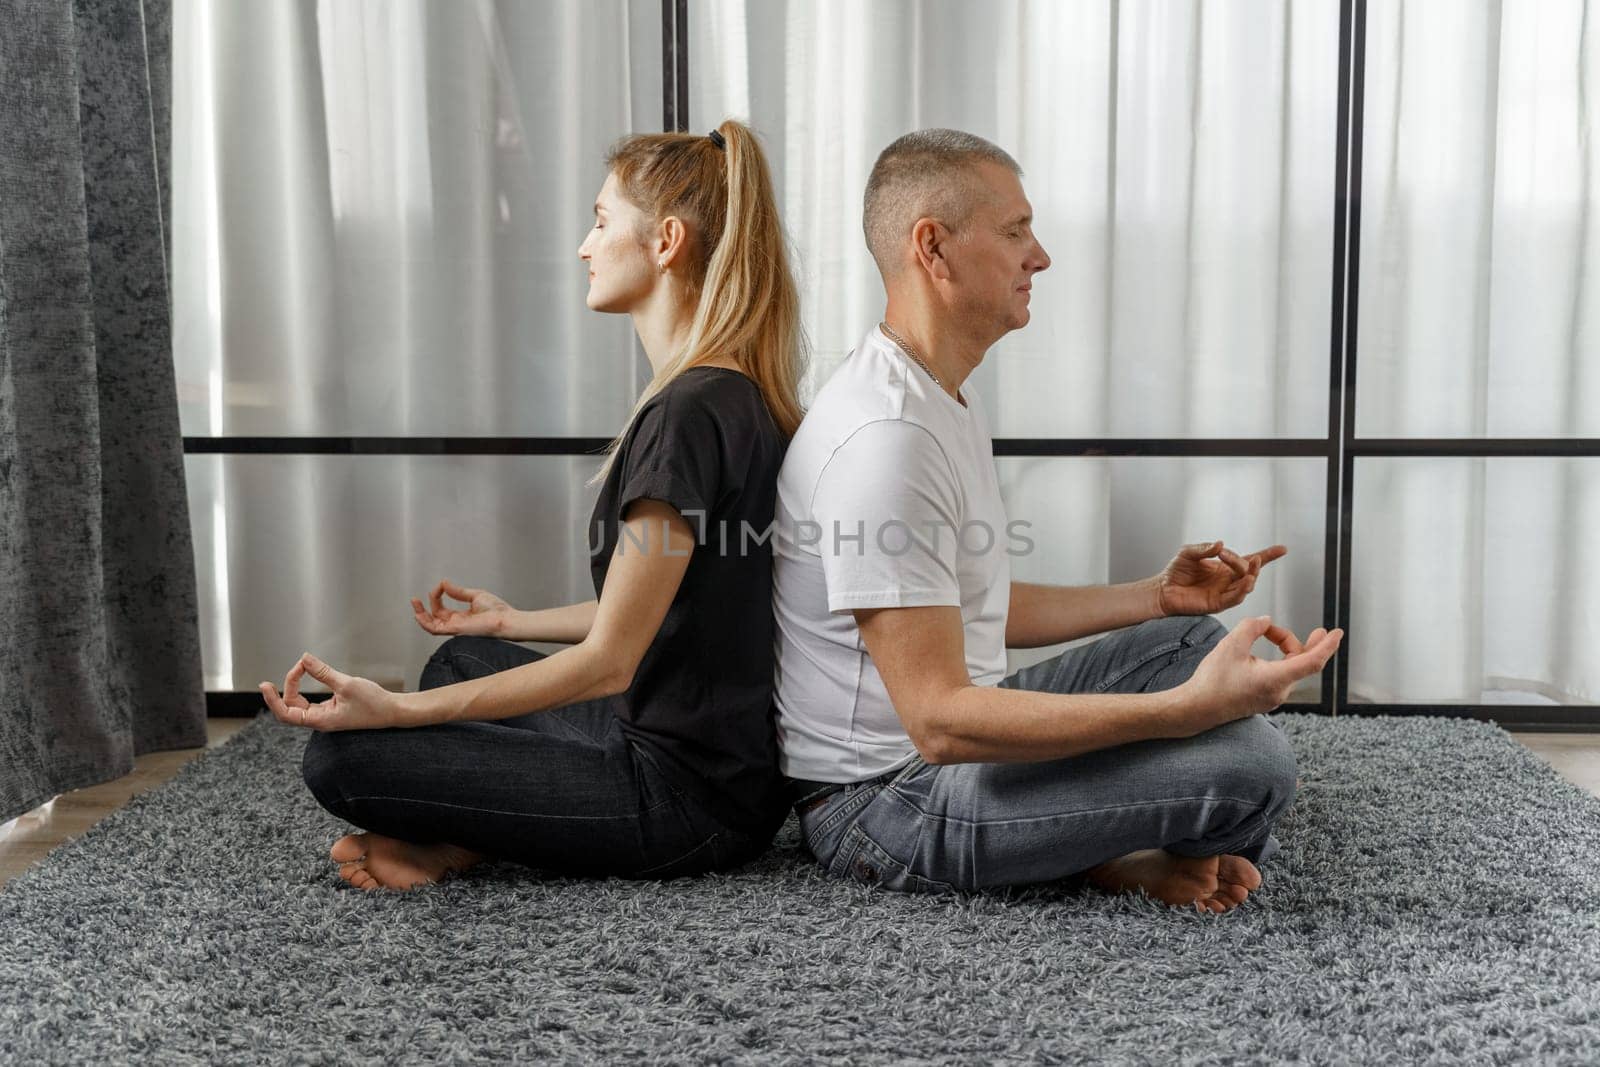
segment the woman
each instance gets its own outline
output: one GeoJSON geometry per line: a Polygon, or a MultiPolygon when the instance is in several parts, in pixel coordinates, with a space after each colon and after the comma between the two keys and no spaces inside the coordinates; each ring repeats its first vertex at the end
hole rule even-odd
{"type": "Polygon", "coordinates": [[[431,593],[431,609],[411,601],[419,623],[431,633],[452,634],[425,666],[417,693],[390,693],[370,680],[347,676],[307,652],[287,673],[281,698],[270,682],[259,686],[278,720],[313,729],[302,764],[307,787],[330,812],[367,830],[339,839],[331,853],[345,879],[362,888],[411,888],[493,856],[561,874],[662,878],[735,868],[765,851],[787,811],[776,755],[772,716],[771,526],[778,465],[801,416],[796,394],[803,361],[797,304],[768,167],[753,130],[728,120],[707,136],[673,133],[628,136],[611,150],[592,229],[578,251],[589,267],[589,308],[630,314],[654,373],[595,480],[602,483],[588,533],[596,601],[536,612],[517,612],[494,594],[444,581],[431,593]],[[304,673],[329,686],[333,697],[313,706],[297,690],[304,673]],[[513,641],[571,642],[548,657],[513,641]],[[440,594],[470,602],[465,612],[445,609],[440,594]]]}

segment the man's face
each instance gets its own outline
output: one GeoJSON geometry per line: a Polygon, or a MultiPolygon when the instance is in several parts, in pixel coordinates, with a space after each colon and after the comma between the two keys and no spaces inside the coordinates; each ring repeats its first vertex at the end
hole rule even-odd
{"type": "Polygon", "coordinates": [[[1032,210],[1017,176],[1001,164],[983,161],[977,165],[976,202],[962,232],[945,251],[951,270],[950,291],[955,312],[978,332],[998,337],[1028,324],[1030,317],[1031,282],[1034,275],[1048,267],[1051,261],[1032,231],[1032,210]]]}

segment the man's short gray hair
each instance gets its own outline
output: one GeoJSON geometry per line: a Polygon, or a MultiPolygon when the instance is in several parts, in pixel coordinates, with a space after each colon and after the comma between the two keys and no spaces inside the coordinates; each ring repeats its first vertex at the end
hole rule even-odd
{"type": "Polygon", "coordinates": [[[869,250],[886,278],[898,268],[903,244],[917,218],[936,218],[959,235],[970,217],[975,191],[976,164],[983,160],[998,163],[1020,177],[1023,170],[1007,152],[983,138],[959,130],[936,128],[911,132],[895,140],[880,153],[869,176],[864,197],[863,227],[869,250]]]}

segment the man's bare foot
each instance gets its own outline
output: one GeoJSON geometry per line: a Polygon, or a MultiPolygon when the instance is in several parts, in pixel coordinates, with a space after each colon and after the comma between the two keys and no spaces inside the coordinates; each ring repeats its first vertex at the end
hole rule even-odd
{"type": "Polygon", "coordinates": [[[359,888],[373,890],[381,887],[404,889],[435,882],[449,872],[462,870],[484,859],[483,855],[452,844],[419,844],[372,833],[358,833],[344,836],[332,846],[329,856],[340,865],[340,876],[359,888]]]}
{"type": "Polygon", "coordinates": [[[1194,905],[1197,911],[1225,912],[1243,902],[1250,891],[1259,888],[1262,880],[1258,869],[1243,857],[1227,854],[1204,857],[1181,857],[1157,848],[1130,853],[1090,869],[1085,876],[1091,884],[1111,892],[1132,891],[1142,886],[1150,896],[1174,906],[1194,905]]]}

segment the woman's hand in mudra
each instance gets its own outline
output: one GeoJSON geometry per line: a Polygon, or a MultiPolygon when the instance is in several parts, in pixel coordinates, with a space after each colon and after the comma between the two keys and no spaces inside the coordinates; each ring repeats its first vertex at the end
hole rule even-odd
{"type": "Polygon", "coordinates": [[[429,633],[437,635],[459,635],[497,636],[505,630],[518,611],[504,600],[486,590],[461,587],[445,578],[430,592],[431,613],[417,597],[410,599],[418,624],[429,633]],[[442,604],[443,594],[470,605],[464,612],[442,604]]]}
{"type": "Polygon", "coordinates": [[[306,652],[286,675],[281,698],[270,682],[261,682],[258,687],[274,715],[279,721],[320,731],[391,728],[402,725],[399,695],[391,692],[369,679],[350,676],[338,671],[306,652]],[[330,699],[313,705],[298,691],[299,679],[307,673],[333,690],[330,699]]]}

